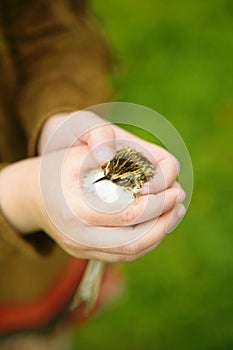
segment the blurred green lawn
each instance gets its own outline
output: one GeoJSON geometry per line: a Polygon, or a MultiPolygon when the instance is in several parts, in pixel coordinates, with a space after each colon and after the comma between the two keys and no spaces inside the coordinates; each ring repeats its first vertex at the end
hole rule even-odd
{"type": "Polygon", "coordinates": [[[169,0],[129,0],[121,1],[93,0],[92,5],[93,11],[100,19],[119,63],[112,79],[115,94],[113,100],[138,103],[155,109],[171,121],[181,134],[192,157],[195,179],[193,198],[186,216],[180,225],[155,251],[133,263],[124,264],[127,283],[127,289],[123,298],[96,317],[78,331],[74,336],[73,349],[130,350],[154,349],[165,350],[221,350],[233,349],[233,294],[232,207],[232,151],[233,79],[232,75],[233,55],[233,2],[229,0],[169,0]]]}

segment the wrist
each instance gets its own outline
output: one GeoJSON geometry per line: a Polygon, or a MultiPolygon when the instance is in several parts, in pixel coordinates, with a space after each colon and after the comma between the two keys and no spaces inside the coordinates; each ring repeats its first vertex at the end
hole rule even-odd
{"type": "Polygon", "coordinates": [[[42,210],[42,204],[40,194],[39,178],[40,164],[40,156],[17,162],[4,168],[0,174],[0,184],[1,206],[3,214],[11,225],[18,231],[26,234],[40,229],[40,214],[42,210]]]}

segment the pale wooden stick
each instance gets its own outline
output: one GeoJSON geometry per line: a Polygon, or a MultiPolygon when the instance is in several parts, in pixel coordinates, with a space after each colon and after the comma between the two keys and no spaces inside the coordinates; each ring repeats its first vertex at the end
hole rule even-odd
{"type": "Polygon", "coordinates": [[[105,264],[103,261],[95,260],[90,260],[87,267],[83,277],[77,289],[72,301],[70,308],[72,310],[77,306],[83,301],[86,303],[86,314],[88,315],[94,306],[96,301],[101,284],[102,281],[105,264]]]}

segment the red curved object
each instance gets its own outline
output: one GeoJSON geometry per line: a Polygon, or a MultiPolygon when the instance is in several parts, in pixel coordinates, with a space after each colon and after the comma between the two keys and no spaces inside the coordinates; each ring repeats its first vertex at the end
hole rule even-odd
{"type": "Polygon", "coordinates": [[[16,303],[0,305],[0,334],[25,330],[40,328],[58,316],[61,311],[65,308],[73,296],[78,285],[79,284],[84,272],[88,261],[74,258],[70,258],[67,266],[63,269],[58,277],[51,285],[43,295],[36,300],[32,302],[16,303]]]}

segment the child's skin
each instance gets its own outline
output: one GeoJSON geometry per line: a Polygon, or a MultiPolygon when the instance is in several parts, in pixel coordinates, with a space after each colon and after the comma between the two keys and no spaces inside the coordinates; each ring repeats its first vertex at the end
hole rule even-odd
{"type": "MultiPolygon", "coordinates": [[[[50,221],[43,204],[39,179],[41,162],[43,157],[41,155],[20,161],[6,167],[0,172],[0,182],[1,204],[3,212],[12,226],[22,234],[26,234],[39,230],[43,230],[50,236],[68,253],[76,257],[87,259],[98,259],[110,262],[134,260],[154,249],[166,235],[178,222],[185,213],[185,208],[182,202],[185,198],[185,194],[179,184],[175,182],[179,169],[178,161],[172,155],[162,148],[147,142],[113,125],[108,124],[98,117],[88,112],[84,112],[77,125],[70,127],[69,123],[65,123],[62,131],[52,149],[47,150],[50,154],[44,156],[50,158],[51,163],[55,162],[60,152],[65,152],[74,139],[80,138],[71,149],[65,159],[63,168],[62,185],[68,204],[81,219],[80,224],[80,230],[89,225],[100,227],[105,226],[114,227],[126,233],[132,229],[131,225],[137,223],[137,230],[143,230],[146,224],[158,218],[157,224],[152,226],[148,233],[139,239],[126,245],[113,248],[102,248],[86,247],[69,239],[50,221]],[[86,204],[81,196],[73,189],[77,187],[74,183],[78,178],[80,164],[89,152],[92,152],[94,168],[112,157],[115,151],[115,139],[121,139],[130,140],[144,147],[156,159],[157,171],[149,186],[145,184],[136,205],[131,205],[119,213],[109,215],[95,211],[86,204]],[[149,210],[142,212],[144,200],[149,200],[149,210]],[[103,143],[104,147],[97,147],[98,152],[93,148],[103,143]],[[100,127],[92,129],[91,125],[100,127]],[[138,213],[142,213],[138,221],[138,213]]],[[[38,144],[38,153],[40,154],[44,151],[47,141],[61,123],[69,117],[66,115],[55,115],[46,122],[42,130],[38,144]]],[[[62,204],[54,201],[54,210],[62,213],[62,204]]],[[[53,180],[51,175],[51,185],[53,180]]]]}

